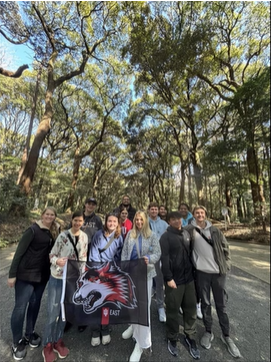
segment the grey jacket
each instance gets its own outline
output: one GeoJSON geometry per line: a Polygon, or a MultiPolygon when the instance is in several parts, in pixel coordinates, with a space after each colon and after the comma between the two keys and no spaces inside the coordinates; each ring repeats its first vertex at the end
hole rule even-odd
{"type": "MultiPolygon", "coordinates": [[[[153,232],[152,232],[150,237],[146,239],[142,236],[142,256],[149,256],[149,262],[147,266],[147,276],[148,280],[149,280],[156,276],[156,273],[154,264],[160,259],[161,255],[161,251],[159,241],[155,233],[153,232]]],[[[130,257],[136,240],[132,238],[131,237],[131,231],[129,231],[125,239],[121,255],[121,260],[130,260],[130,257]]]]}
{"type": "MultiPolygon", "coordinates": [[[[221,274],[225,274],[230,270],[231,264],[229,245],[225,237],[221,231],[217,228],[212,225],[210,228],[211,238],[213,242],[213,244],[214,258],[219,267],[220,273],[221,274]]],[[[191,247],[193,251],[194,241],[194,235],[193,231],[195,227],[193,224],[190,224],[183,228],[186,230],[190,233],[192,239],[191,246],[191,247]]]]}

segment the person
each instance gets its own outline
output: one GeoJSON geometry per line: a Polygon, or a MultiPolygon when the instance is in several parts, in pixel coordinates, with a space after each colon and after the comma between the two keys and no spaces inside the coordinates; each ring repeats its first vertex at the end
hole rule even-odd
{"type": "Polygon", "coordinates": [[[128,233],[132,228],[133,224],[128,218],[128,211],[126,207],[122,206],[120,208],[120,219],[121,233],[124,241],[126,237],[126,236],[128,233]]]}
{"type": "Polygon", "coordinates": [[[191,238],[188,232],[182,229],[181,215],[177,210],[168,214],[169,225],[166,231],[160,238],[162,271],[165,283],[166,321],[166,329],[169,352],[174,356],[178,356],[177,342],[179,331],[178,314],[180,306],[183,308],[183,314],[185,341],[189,347],[189,351],[194,359],[200,359],[200,353],[195,342],[196,328],[196,298],[193,271],[193,266],[190,255],[191,251],[190,244],[191,238]]]}
{"type": "Polygon", "coordinates": [[[62,339],[66,322],[62,320],[61,306],[60,302],[61,300],[63,281],[63,269],[68,259],[82,261],[87,261],[88,239],[88,235],[81,230],[84,220],[82,211],[75,211],[72,216],[72,225],[70,229],[63,232],[59,235],[52,249],[50,254],[51,270],[51,274],[48,285],[48,290],[47,311],[48,309],[47,321],[44,334],[42,355],[44,359],[44,362],[51,362],[56,360],[56,352],[60,359],[67,357],[69,350],[65,345],[62,339]]]}
{"type": "Polygon", "coordinates": [[[26,347],[28,344],[33,348],[38,347],[41,343],[41,338],[35,331],[35,327],[40,308],[41,300],[50,275],[50,269],[49,254],[56,238],[60,231],[60,226],[56,221],[57,211],[52,207],[48,207],[41,213],[41,219],[35,223],[24,232],[20,240],[11,264],[8,277],[8,286],[15,289],[15,305],[11,317],[11,327],[13,338],[12,355],[15,360],[21,360],[27,355],[26,347]],[[23,328],[26,311],[27,311],[25,334],[23,338],[23,328]]]}
{"type": "MultiPolygon", "coordinates": [[[[160,259],[155,266],[156,272],[156,276],[154,279],[156,294],[156,301],[158,313],[159,321],[163,323],[166,322],[166,316],[164,306],[164,284],[162,270],[161,272],[160,259]]],[[[167,230],[168,224],[158,216],[158,211],[159,205],[155,202],[151,202],[148,207],[149,220],[149,224],[151,229],[157,236],[159,241],[162,234],[167,230]]]]}
{"type": "Polygon", "coordinates": [[[184,227],[191,223],[192,219],[193,221],[193,216],[187,203],[181,203],[178,208],[178,210],[182,216],[182,227],[184,227]]]}
{"type": "MultiPolygon", "coordinates": [[[[101,263],[109,261],[119,261],[121,258],[121,253],[123,245],[123,239],[121,235],[121,229],[119,223],[119,215],[114,213],[106,214],[104,230],[100,230],[96,232],[92,240],[91,247],[90,245],[89,261],[94,262],[99,262],[101,263]]],[[[96,324],[91,326],[92,332],[91,345],[94,347],[100,345],[102,335],[102,344],[106,345],[110,343],[111,339],[109,328],[109,325],[100,325],[96,324]]]]}
{"type": "Polygon", "coordinates": [[[139,362],[144,349],[151,348],[152,343],[151,338],[150,312],[152,279],[156,275],[155,264],[160,259],[161,253],[159,242],[156,234],[150,229],[146,213],[142,211],[137,211],[134,218],[133,227],[126,237],[122,251],[121,260],[134,260],[143,257],[147,265],[147,282],[148,304],[148,309],[149,327],[135,324],[129,326],[122,334],[122,338],[127,339],[133,337],[136,342],[134,349],[129,360],[131,362],[139,362]]]}
{"type": "Polygon", "coordinates": [[[81,229],[88,235],[88,244],[90,245],[93,236],[97,231],[102,229],[103,228],[103,224],[101,218],[95,213],[96,205],[97,207],[97,202],[95,198],[90,197],[85,200],[83,218],[84,216],[84,222],[81,229]]]}
{"type": "MultiPolygon", "coordinates": [[[[191,223],[193,219],[194,219],[189,207],[188,204],[184,203],[181,203],[178,209],[180,213],[182,216],[182,227],[184,227],[191,223]]],[[[197,318],[201,320],[202,320],[203,316],[201,310],[201,303],[200,299],[197,284],[195,279],[196,296],[197,300],[197,318]]],[[[182,308],[180,306],[180,313],[183,314],[182,308]]]]}
{"type": "Polygon", "coordinates": [[[227,272],[230,270],[230,254],[229,245],[222,232],[207,220],[207,211],[204,206],[198,205],[193,210],[193,215],[195,219],[186,228],[192,238],[192,258],[196,271],[196,279],[201,300],[201,308],[203,316],[203,321],[205,328],[205,332],[202,337],[200,343],[206,349],[210,349],[214,336],[212,329],[212,312],[210,294],[212,292],[219,321],[222,332],[221,339],[226,346],[230,354],[236,358],[241,357],[240,351],[230,337],[230,329],[229,320],[226,309],[227,294],[225,289],[227,272]]]}
{"type": "MultiPolygon", "coordinates": [[[[84,216],[84,222],[81,228],[81,230],[85,232],[87,234],[88,238],[88,256],[89,254],[90,246],[93,235],[99,230],[103,229],[103,224],[101,219],[95,212],[95,210],[97,206],[97,201],[94,197],[90,197],[85,200],[83,218],[84,216]]],[[[83,332],[87,327],[86,325],[82,325],[78,326],[78,332],[83,332]]],[[[70,322],[67,322],[65,328],[64,332],[68,331],[72,325],[70,322]]]]}
{"type": "Polygon", "coordinates": [[[124,195],[122,199],[122,203],[116,208],[112,211],[116,214],[120,214],[120,209],[123,205],[128,211],[128,219],[133,222],[134,217],[136,212],[136,209],[132,207],[131,203],[130,198],[128,195],[124,195]]]}
{"type": "Polygon", "coordinates": [[[160,205],[159,207],[159,211],[158,216],[159,216],[161,220],[163,220],[167,222],[167,213],[168,213],[167,209],[164,205],[160,205]]]}

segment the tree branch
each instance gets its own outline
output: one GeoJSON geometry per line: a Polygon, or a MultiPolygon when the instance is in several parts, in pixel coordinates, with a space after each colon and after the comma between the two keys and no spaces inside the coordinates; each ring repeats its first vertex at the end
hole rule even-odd
{"type": "Polygon", "coordinates": [[[7,77],[18,78],[22,75],[23,71],[29,68],[29,66],[27,65],[23,65],[19,67],[16,72],[14,72],[0,68],[0,74],[2,74],[2,75],[7,77]]]}

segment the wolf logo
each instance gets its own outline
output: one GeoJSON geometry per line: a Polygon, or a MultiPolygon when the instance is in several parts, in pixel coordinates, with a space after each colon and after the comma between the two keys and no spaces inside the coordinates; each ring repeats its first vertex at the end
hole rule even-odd
{"type": "Polygon", "coordinates": [[[86,265],[86,269],[78,279],[77,282],[77,288],[73,296],[73,303],[77,305],[82,305],[85,313],[90,314],[94,312],[99,308],[109,302],[115,304],[119,309],[123,306],[130,309],[134,309],[137,305],[137,301],[134,290],[135,286],[129,274],[123,271],[114,263],[108,262],[102,265],[90,267],[86,265]]]}

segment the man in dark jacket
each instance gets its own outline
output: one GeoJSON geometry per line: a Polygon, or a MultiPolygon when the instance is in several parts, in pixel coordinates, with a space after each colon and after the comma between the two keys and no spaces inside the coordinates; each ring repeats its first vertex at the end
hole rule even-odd
{"type": "Polygon", "coordinates": [[[195,341],[196,327],[196,300],[195,287],[193,275],[193,266],[190,257],[190,244],[191,238],[188,232],[182,229],[181,216],[180,212],[171,212],[168,216],[169,226],[164,234],[160,238],[162,270],[164,276],[165,286],[166,320],[166,328],[168,343],[168,350],[174,356],[178,356],[178,350],[176,345],[179,333],[179,327],[178,316],[179,308],[182,307],[183,313],[185,340],[189,348],[189,351],[193,358],[198,359],[201,357],[195,341]]]}
{"type": "Polygon", "coordinates": [[[136,212],[136,209],[132,207],[130,200],[130,197],[128,195],[124,195],[122,199],[122,203],[118,207],[113,210],[114,213],[119,214],[120,212],[121,207],[123,206],[127,209],[128,213],[128,219],[133,222],[134,217],[136,212]]]}

